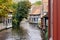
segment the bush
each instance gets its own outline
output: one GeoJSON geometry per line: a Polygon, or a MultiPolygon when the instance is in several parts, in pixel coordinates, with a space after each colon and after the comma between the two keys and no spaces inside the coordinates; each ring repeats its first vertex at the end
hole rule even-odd
{"type": "Polygon", "coordinates": [[[48,27],[45,35],[45,39],[48,40],[48,27]]]}

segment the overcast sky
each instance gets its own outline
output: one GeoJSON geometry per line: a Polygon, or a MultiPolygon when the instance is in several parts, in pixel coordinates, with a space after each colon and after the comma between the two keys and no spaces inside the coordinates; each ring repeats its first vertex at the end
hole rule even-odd
{"type": "Polygon", "coordinates": [[[37,1],[42,1],[40,0],[28,0],[32,3],[33,3],[37,1]]]}
{"type": "MultiPolygon", "coordinates": [[[[37,1],[42,1],[40,0],[28,0],[32,3],[33,3],[37,1]]],[[[14,0],[15,2],[19,2],[19,0],[14,0]]]]}

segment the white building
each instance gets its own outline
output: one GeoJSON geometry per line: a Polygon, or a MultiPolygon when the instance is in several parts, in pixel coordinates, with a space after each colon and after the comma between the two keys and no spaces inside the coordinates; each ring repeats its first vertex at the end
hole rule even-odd
{"type": "Polygon", "coordinates": [[[2,22],[1,24],[0,22],[0,30],[7,28],[13,27],[12,26],[12,11],[8,13],[8,17],[6,18],[1,18],[3,19],[2,22]]]}
{"type": "Polygon", "coordinates": [[[31,11],[29,15],[29,22],[32,23],[38,23],[40,20],[40,14],[41,6],[37,6],[33,5],[31,8],[31,11]]]}
{"type": "Polygon", "coordinates": [[[10,13],[9,12],[8,17],[5,21],[4,24],[8,27],[6,28],[12,27],[12,14],[10,13]]]}

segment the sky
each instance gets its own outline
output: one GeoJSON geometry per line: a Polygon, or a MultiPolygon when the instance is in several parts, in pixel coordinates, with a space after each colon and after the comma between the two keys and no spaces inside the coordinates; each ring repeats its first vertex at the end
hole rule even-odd
{"type": "MultiPolygon", "coordinates": [[[[28,0],[32,3],[33,3],[37,1],[42,1],[40,0],[28,0]]],[[[15,2],[19,2],[19,0],[14,0],[15,2]]]]}
{"type": "Polygon", "coordinates": [[[42,1],[40,0],[28,0],[32,3],[33,3],[37,1],[42,1]]]}

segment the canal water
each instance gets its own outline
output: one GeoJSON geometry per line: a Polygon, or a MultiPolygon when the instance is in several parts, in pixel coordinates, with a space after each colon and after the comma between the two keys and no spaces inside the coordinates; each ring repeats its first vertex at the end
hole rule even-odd
{"type": "Polygon", "coordinates": [[[14,29],[11,29],[13,28],[6,30],[5,30],[1,32],[0,33],[0,40],[42,40],[41,33],[40,29],[38,28],[36,24],[29,24],[29,22],[21,22],[20,28],[16,29],[18,28],[14,29]]]}

